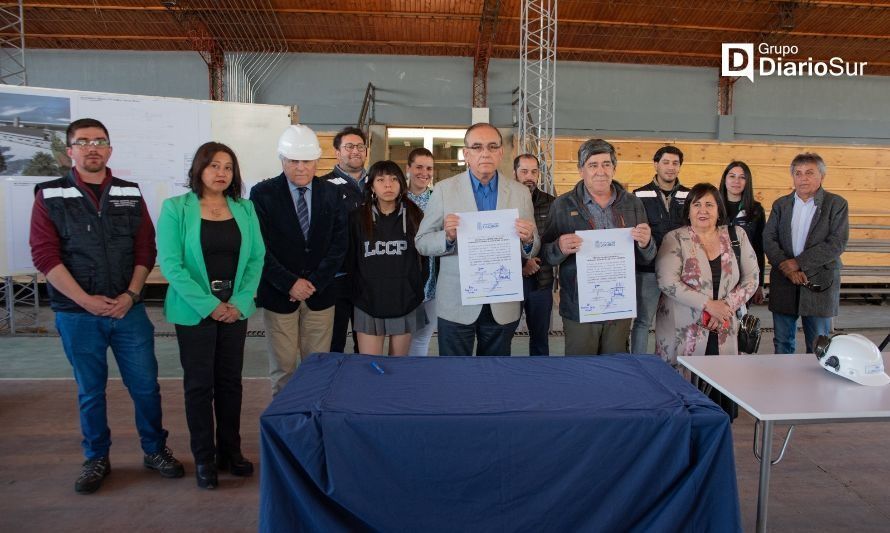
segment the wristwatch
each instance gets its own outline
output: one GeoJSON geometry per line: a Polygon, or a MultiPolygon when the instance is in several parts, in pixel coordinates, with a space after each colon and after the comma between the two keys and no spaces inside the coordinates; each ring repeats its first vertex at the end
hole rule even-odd
{"type": "Polygon", "coordinates": [[[125,291],[131,298],[134,305],[141,302],[142,300],[141,296],[139,294],[128,289],[128,290],[125,291]]]}

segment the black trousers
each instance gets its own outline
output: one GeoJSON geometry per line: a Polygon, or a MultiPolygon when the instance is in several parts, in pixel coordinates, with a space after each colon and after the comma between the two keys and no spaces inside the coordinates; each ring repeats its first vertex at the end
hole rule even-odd
{"type": "MultiPolygon", "coordinates": [[[[336,294],[335,305],[335,311],[330,352],[346,353],[347,333],[348,326],[352,320],[354,311],[352,292],[351,277],[348,275],[339,277],[334,280],[334,290],[336,294]]],[[[353,330],[352,337],[353,342],[352,353],[359,353],[357,343],[357,336],[353,330]]]]}
{"type": "Polygon", "coordinates": [[[197,326],[175,325],[180,352],[180,358],[184,374],[183,380],[187,423],[189,428],[191,448],[196,464],[212,463],[217,455],[230,457],[241,453],[240,422],[242,399],[242,376],[247,320],[241,320],[228,324],[205,317],[197,326]],[[214,417],[216,424],[216,443],[214,446],[214,417]]]}
{"type": "MultiPolygon", "coordinates": [[[[718,390],[707,384],[704,380],[700,380],[699,385],[700,390],[708,393],[708,397],[725,411],[730,418],[731,424],[738,416],[738,408],[737,404],[725,396],[718,390]]],[[[719,346],[717,333],[710,331],[706,348],[705,355],[719,355],[719,346]]]]}

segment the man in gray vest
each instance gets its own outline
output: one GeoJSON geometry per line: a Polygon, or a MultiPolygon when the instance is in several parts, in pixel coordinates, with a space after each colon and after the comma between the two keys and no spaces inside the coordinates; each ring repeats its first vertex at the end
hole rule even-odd
{"type": "Polygon", "coordinates": [[[102,123],[93,119],[79,119],[67,127],[67,152],[74,166],[66,177],[38,184],[32,213],[30,242],[34,266],[46,276],[52,308],[65,353],[72,366],[77,384],[85,461],[75,485],[76,492],[86,494],[96,491],[110,471],[109,452],[111,441],[106,412],[107,350],[111,347],[124,383],[134,403],[137,429],[144,454],[143,465],[169,478],[182,477],[185,469],[166,446],[167,432],[162,425],[162,415],[153,336],[154,328],[146,313],[140,294],[156,256],[155,231],[137,184],[114,177],[106,164],[112,152],[108,131],[102,123]]]}

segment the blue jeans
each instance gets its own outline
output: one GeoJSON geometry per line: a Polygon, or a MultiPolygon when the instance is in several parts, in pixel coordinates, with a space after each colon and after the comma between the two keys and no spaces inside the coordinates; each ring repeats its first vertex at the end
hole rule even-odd
{"type": "Polygon", "coordinates": [[[661,292],[658,286],[655,272],[636,272],[637,295],[637,314],[633,322],[631,334],[631,353],[638,354],[652,353],[648,347],[649,334],[657,308],[661,292]]]}
{"type": "Polygon", "coordinates": [[[157,378],[158,368],[154,350],[153,326],[148,317],[143,304],[137,304],[121,319],[97,316],[88,313],[56,312],[56,325],[67,357],[72,366],[77,385],[81,427],[83,436],[82,446],[86,457],[90,460],[108,455],[111,443],[106,410],[106,387],[108,374],[107,349],[111,348],[120,371],[121,377],[134,403],[137,429],[143,451],[147,454],[157,453],[165,447],[167,433],[162,426],[161,400],[157,378]]]}
{"type": "MultiPolygon", "coordinates": [[[[774,332],[774,346],[776,354],[794,354],[796,350],[796,326],[798,315],[791,315],[773,312],[774,332]]],[[[813,353],[813,345],[817,336],[822,335],[830,335],[831,329],[831,317],[820,317],[802,316],[801,320],[803,327],[805,339],[806,353],[813,353]]]]}
{"type": "Polygon", "coordinates": [[[473,354],[474,342],[478,339],[476,356],[511,356],[511,340],[518,325],[518,320],[507,324],[502,325],[496,322],[491,312],[490,305],[484,305],[476,321],[466,325],[438,318],[438,343],[440,356],[469,356],[473,354]]]}
{"type": "Polygon", "coordinates": [[[523,307],[529,334],[529,355],[533,356],[544,355],[549,355],[549,334],[553,302],[552,285],[545,288],[538,288],[538,283],[535,276],[523,277],[524,298],[523,307]]]}

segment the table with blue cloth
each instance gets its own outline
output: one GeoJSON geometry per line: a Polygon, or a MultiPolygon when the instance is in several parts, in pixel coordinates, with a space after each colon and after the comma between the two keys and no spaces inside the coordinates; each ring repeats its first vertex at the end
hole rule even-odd
{"type": "Polygon", "coordinates": [[[590,357],[461,357],[395,358],[317,353],[305,361],[261,417],[260,531],[459,531],[463,532],[518,531],[741,531],[731,429],[725,413],[656,356],[621,355],[590,357]]]}

